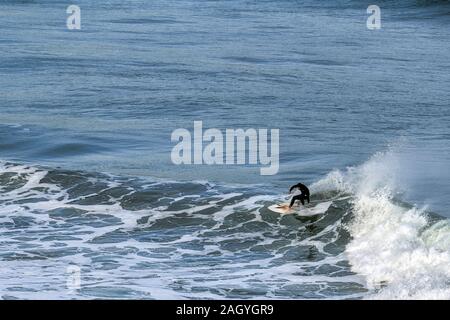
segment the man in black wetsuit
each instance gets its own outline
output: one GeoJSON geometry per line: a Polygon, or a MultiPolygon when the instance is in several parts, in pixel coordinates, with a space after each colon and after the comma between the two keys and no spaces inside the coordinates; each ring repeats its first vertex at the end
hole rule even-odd
{"type": "Polygon", "coordinates": [[[308,188],[303,184],[302,183],[298,183],[290,188],[289,193],[293,195],[289,207],[290,209],[294,204],[296,200],[298,200],[303,204],[301,205],[305,205],[305,201],[306,199],[309,204],[310,202],[310,192],[308,188]]]}

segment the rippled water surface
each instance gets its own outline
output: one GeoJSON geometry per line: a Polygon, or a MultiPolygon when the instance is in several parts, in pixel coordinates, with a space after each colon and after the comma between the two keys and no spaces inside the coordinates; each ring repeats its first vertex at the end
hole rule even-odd
{"type": "Polygon", "coordinates": [[[66,30],[66,1],[6,1],[0,2],[0,295],[4,298],[440,298],[450,298],[449,238],[450,118],[448,85],[450,81],[449,44],[450,9],[448,1],[381,1],[382,29],[374,31],[366,29],[366,1],[103,1],[78,1],[82,14],[82,31],[66,30]],[[207,128],[276,128],[280,130],[280,172],[274,176],[260,176],[258,166],[175,166],[170,159],[172,130],[192,127],[198,119],[207,128]],[[275,202],[283,201],[288,187],[300,180],[312,187],[312,208],[326,208],[312,218],[297,215],[278,216],[266,208],[275,202]],[[67,266],[81,267],[81,289],[69,291],[67,266]]]}

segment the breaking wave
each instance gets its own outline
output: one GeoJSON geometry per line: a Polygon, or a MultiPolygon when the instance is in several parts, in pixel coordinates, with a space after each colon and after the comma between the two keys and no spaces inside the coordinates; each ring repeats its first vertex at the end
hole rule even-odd
{"type": "Polygon", "coordinates": [[[347,226],[352,238],[346,246],[345,252],[351,265],[351,270],[365,277],[366,285],[371,292],[367,297],[377,299],[450,299],[450,226],[449,221],[427,212],[426,207],[419,208],[400,201],[403,190],[396,175],[402,165],[401,158],[393,152],[378,153],[361,166],[349,169],[345,172],[335,171],[316,184],[316,188],[341,190],[352,194],[352,219],[347,226]]]}
{"type": "Polygon", "coordinates": [[[280,216],[268,210],[268,206],[280,200],[280,194],[260,185],[218,185],[208,182],[176,182],[113,176],[105,174],[68,171],[0,162],[0,292],[3,299],[24,298],[80,299],[103,298],[138,298],[161,299],[206,298],[359,299],[450,299],[450,293],[450,227],[448,220],[428,212],[426,207],[420,208],[401,201],[401,191],[395,174],[400,163],[394,154],[389,152],[376,155],[361,166],[333,172],[311,186],[313,197],[311,206],[318,208],[325,202],[329,203],[321,214],[305,217],[293,215],[280,216]],[[68,290],[68,267],[74,265],[81,269],[81,288],[68,290]]]}

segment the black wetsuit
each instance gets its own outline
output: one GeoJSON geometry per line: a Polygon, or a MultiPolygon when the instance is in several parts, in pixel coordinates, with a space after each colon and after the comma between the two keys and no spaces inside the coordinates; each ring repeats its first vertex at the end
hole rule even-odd
{"type": "Polygon", "coordinates": [[[289,192],[292,192],[293,189],[297,188],[303,193],[292,197],[290,205],[291,208],[293,206],[296,200],[299,200],[304,206],[305,202],[306,199],[309,204],[310,202],[310,193],[309,189],[303,184],[299,183],[290,188],[289,192]]]}

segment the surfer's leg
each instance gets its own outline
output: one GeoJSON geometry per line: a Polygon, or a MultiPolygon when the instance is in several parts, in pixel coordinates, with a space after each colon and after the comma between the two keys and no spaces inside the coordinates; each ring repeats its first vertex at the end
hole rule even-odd
{"type": "Polygon", "coordinates": [[[302,196],[301,195],[299,200],[301,201],[302,205],[305,205],[305,200],[304,202],[305,198],[302,196]]]}
{"type": "Polygon", "coordinates": [[[293,196],[291,200],[291,202],[289,206],[291,208],[294,204],[296,200],[300,200],[300,197],[298,196],[293,196]]]}
{"type": "Polygon", "coordinates": [[[306,197],[308,203],[310,203],[310,197],[308,194],[306,197]]]}
{"type": "Polygon", "coordinates": [[[289,207],[291,208],[294,204],[296,200],[296,197],[292,197],[289,207]]]}

